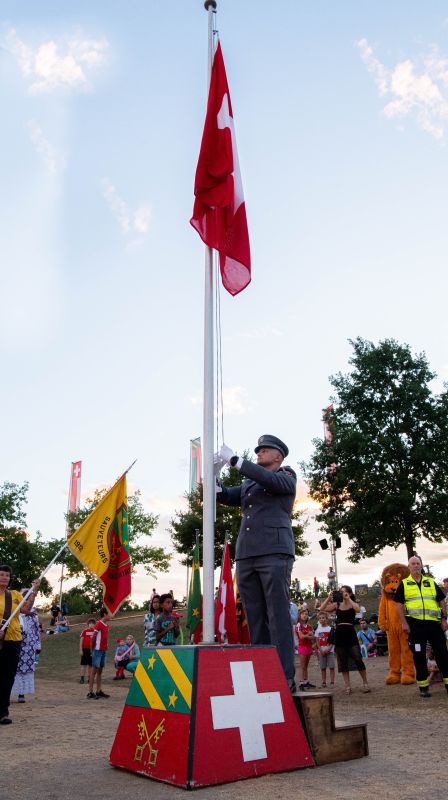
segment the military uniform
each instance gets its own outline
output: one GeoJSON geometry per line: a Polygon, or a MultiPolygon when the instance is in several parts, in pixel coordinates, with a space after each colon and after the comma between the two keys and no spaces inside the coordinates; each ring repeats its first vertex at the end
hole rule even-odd
{"type": "MultiPolygon", "coordinates": [[[[259,645],[275,644],[288,682],[293,683],[295,673],[293,635],[290,614],[289,590],[295,553],[294,540],[291,522],[291,515],[296,494],[296,473],[289,467],[280,467],[276,472],[243,459],[238,459],[235,465],[246,479],[239,487],[223,487],[217,496],[218,502],[241,507],[243,515],[236,546],[236,566],[238,587],[246,615],[252,644],[259,645]]],[[[282,455],[289,452],[286,446],[275,437],[266,435],[260,438],[255,452],[262,447],[269,447],[280,450],[282,455]]]]}

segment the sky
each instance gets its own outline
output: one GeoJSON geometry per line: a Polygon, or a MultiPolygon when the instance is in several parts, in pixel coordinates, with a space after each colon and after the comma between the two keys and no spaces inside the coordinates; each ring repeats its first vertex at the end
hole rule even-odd
{"type": "MultiPolygon", "coordinates": [[[[190,225],[194,176],[206,110],[207,17],[201,0],[184,0],[176,5],[149,0],[117,1],[3,0],[0,9],[1,92],[2,96],[0,223],[1,282],[0,355],[2,365],[0,482],[30,483],[26,527],[49,538],[63,535],[71,461],[83,461],[82,498],[111,483],[136,458],[128,489],[139,489],[145,509],[160,516],[152,543],[173,550],[167,529],[173,513],[184,506],[189,479],[189,440],[202,434],[204,253],[200,239],[190,225]]],[[[438,392],[448,378],[447,256],[448,12],[445,1],[309,2],[219,0],[216,19],[230,86],[251,242],[253,283],[235,299],[221,290],[225,442],[237,452],[255,447],[259,435],[272,432],[288,444],[293,468],[311,455],[313,438],[322,436],[321,410],[331,397],[330,374],[347,371],[351,340],[359,336],[375,342],[392,337],[425,354],[438,377],[433,388],[438,392]]],[[[298,499],[307,516],[310,556],[296,561],[293,574],[305,585],[326,574],[330,562],[319,546],[313,506],[301,485],[298,499]]],[[[386,563],[407,558],[404,546],[355,565],[347,561],[345,544],[338,553],[339,579],[355,584],[375,581],[386,563]]],[[[169,575],[135,577],[133,599],[140,603],[155,586],[184,595],[186,575],[174,557],[169,575]]],[[[448,574],[447,547],[420,542],[419,551],[439,579],[448,574]]]]}

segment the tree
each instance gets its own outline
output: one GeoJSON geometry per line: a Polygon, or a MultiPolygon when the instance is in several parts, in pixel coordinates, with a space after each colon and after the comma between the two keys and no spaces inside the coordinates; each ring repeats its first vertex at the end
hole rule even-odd
{"type": "Polygon", "coordinates": [[[324,439],[315,439],[312,460],[301,466],[312,497],[320,503],[321,511],[315,518],[331,536],[346,534],[351,542],[349,557],[352,562],[378,554],[387,546],[397,547],[405,543],[409,558],[413,554],[417,537],[422,536],[433,542],[441,543],[448,538],[448,396],[446,390],[437,396],[432,393],[430,385],[435,376],[424,354],[413,355],[408,345],[401,345],[390,338],[377,344],[358,338],[351,342],[354,352],[349,362],[353,369],[347,374],[339,373],[329,378],[336,392],[325,418],[331,434],[324,439]]]}
{"type": "MultiPolygon", "coordinates": [[[[185,565],[190,563],[195,542],[196,530],[202,531],[202,484],[195,492],[185,494],[188,506],[187,511],[176,511],[174,516],[170,521],[169,531],[175,548],[178,553],[184,556],[181,563],[185,565]]],[[[227,531],[231,559],[234,560],[236,541],[242,518],[241,508],[232,506],[227,506],[217,503],[215,530],[215,567],[220,567],[223,557],[225,537],[227,531]]],[[[298,556],[304,555],[309,549],[304,537],[305,523],[301,522],[301,512],[296,512],[292,515],[296,552],[298,556]]],[[[228,466],[222,473],[222,483],[227,486],[236,486],[241,484],[244,478],[238,470],[228,466]]],[[[202,561],[202,539],[200,538],[201,563],[202,561]]],[[[247,452],[242,455],[247,459],[247,452]]]]}
{"type": "MultiPolygon", "coordinates": [[[[0,563],[10,565],[13,570],[11,585],[14,588],[30,587],[32,579],[37,578],[51,559],[50,550],[47,543],[42,541],[42,535],[37,531],[34,541],[24,527],[26,523],[26,513],[24,507],[27,501],[28,484],[18,485],[13,483],[5,482],[0,487],[0,563]]],[[[47,580],[43,579],[40,590],[45,596],[50,594],[51,588],[47,580]]]]}
{"type": "MultiPolygon", "coordinates": [[[[140,491],[136,490],[134,494],[128,497],[128,520],[131,564],[133,570],[138,565],[143,565],[147,575],[154,576],[158,571],[165,572],[169,569],[171,556],[162,548],[154,547],[144,543],[144,538],[151,536],[159,517],[145,511],[140,500],[140,491]]],[[[102,604],[103,588],[101,582],[89,573],[86,573],[84,567],[70,551],[65,550],[59,559],[65,563],[68,577],[74,577],[85,574],[84,580],[81,587],[84,594],[94,608],[102,604]]],[[[93,498],[87,498],[85,506],[74,512],[68,514],[68,526],[71,531],[75,530],[87,517],[98,504],[109,489],[95,490],[93,498]]],[[[55,552],[61,547],[63,540],[51,542],[55,552]]]]}

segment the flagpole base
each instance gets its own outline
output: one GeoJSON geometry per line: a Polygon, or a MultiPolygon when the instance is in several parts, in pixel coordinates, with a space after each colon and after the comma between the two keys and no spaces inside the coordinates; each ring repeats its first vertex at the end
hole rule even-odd
{"type": "Polygon", "coordinates": [[[110,762],[114,766],[186,789],[222,784],[266,774],[314,766],[314,760],[275,648],[262,646],[213,645],[147,648],[143,650],[129,692],[110,755],[110,762]]]}

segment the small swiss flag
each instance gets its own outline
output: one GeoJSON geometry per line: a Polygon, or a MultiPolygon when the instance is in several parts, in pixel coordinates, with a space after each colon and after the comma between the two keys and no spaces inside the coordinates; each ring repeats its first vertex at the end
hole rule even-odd
{"type": "Polygon", "coordinates": [[[232,107],[221,47],[218,43],[213,62],[206,117],[194,186],[195,200],[191,224],[198,232],[205,244],[219,252],[222,283],[230,294],[236,295],[248,285],[251,279],[250,247],[243,190],[239,164],[232,107]]]}

